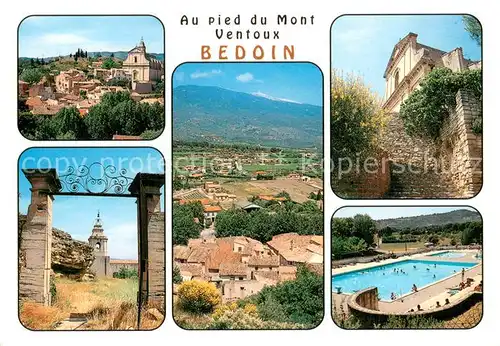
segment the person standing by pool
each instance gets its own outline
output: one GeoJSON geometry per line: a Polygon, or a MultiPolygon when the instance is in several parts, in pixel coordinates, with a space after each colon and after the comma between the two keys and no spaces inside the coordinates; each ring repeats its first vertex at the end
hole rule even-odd
{"type": "Polygon", "coordinates": [[[414,283],[412,287],[412,292],[416,292],[414,293],[418,292],[418,289],[416,285],[414,283]]]}
{"type": "Polygon", "coordinates": [[[465,280],[465,268],[462,268],[461,276],[462,280],[463,283],[465,280]]]}

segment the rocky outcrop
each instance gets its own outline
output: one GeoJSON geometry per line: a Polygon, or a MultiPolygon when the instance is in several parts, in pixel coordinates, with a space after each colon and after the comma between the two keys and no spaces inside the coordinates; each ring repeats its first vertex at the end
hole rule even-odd
{"type": "Polygon", "coordinates": [[[88,243],[76,240],[73,239],[70,234],[55,228],[53,228],[52,235],[52,269],[56,272],[67,274],[85,274],[90,267],[94,259],[93,248],[88,243]]]}

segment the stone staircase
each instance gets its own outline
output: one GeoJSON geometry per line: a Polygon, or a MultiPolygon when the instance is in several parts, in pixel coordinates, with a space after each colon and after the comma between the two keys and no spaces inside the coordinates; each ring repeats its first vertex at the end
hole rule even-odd
{"type": "Polygon", "coordinates": [[[426,170],[422,167],[414,165],[397,163],[399,164],[391,163],[390,172],[391,181],[389,189],[384,198],[396,198],[400,199],[409,198],[456,198],[459,194],[451,180],[451,178],[444,173],[440,173],[431,169],[426,170]]]}

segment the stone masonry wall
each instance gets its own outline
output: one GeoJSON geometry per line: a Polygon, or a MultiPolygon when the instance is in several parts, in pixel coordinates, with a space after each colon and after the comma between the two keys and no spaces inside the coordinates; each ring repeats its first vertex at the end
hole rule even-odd
{"type": "MultiPolygon", "coordinates": [[[[340,197],[347,198],[351,197],[358,198],[383,198],[389,189],[391,180],[390,173],[390,162],[386,152],[380,152],[373,161],[368,161],[368,168],[366,172],[362,164],[359,171],[354,169],[349,173],[343,173],[332,179],[332,185],[333,189],[340,197]]],[[[338,172],[333,173],[338,175],[338,172]]]]}
{"type": "Polygon", "coordinates": [[[28,214],[20,235],[19,260],[19,298],[22,300],[28,300],[47,305],[51,304],[50,286],[51,268],[52,224],[52,198],[46,194],[39,191],[33,191],[31,203],[28,209],[28,214]]]}
{"type": "Polygon", "coordinates": [[[148,227],[148,252],[149,262],[148,267],[149,289],[149,302],[158,303],[162,308],[165,301],[165,232],[165,216],[164,212],[155,212],[151,214],[148,227]]]}
{"type": "Polygon", "coordinates": [[[482,184],[482,136],[474,134],[472,129],[472,125],[475,118],[481,116],[481,106],[477,99],[464,90],[457,92],[456,99],[456,109],[444,123],[439,138],[441,145],[440,144],[441,155],[446,156],[451,179],[461,197],[472,197],[480,191],[482,184]]]}
{"type": "Polygon", "coordinates": [[[388,152],[391,163],[391,187],[387,195],[388,197],[405,198],[458,198],[471,197],[480,190],[482,183],[482,136],[476,136],[472,131],[472,123],[475,117],[480,116],[480,106],[478,101],[466,91],[459,91],[456,96],[456,108],[444,122],[439,137],[435,140],[411,137],[405,132],[403,123],[398,113],[393,113],[381,141],[381,147],[388,152]]]}

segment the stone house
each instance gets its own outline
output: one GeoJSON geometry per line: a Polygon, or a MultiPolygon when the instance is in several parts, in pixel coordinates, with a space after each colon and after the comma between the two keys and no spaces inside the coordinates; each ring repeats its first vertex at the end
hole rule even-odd
{"type": "Polygon", "coordinates": [[[62,93],[73,93],[74,89],[75,82],[81,82],[85,81],[85,76],[83,72],[75,69],[71,69],[66,71],[61,71],[55,78],[56,91],[62,93]]]}
{"type": "Polygon", "coordinates": [[[274,256],[259,257],[255,256],[250,257],[250,258],[247,264],[250,269],[254,272],[265,271],[278,271],[280,264],[280,260],[279,256],[274,255],[274,256]]]}
{"type": "Polygon", "coordinates": [[[222,262],[219,267],[219,276],[218,274],[219,279],[223,281],[236,280],[240,281],[243,280],[247,280],[251,279],[251,273],[250,269],[246,264],[242,263],[222,262]]]}
{"type": "Polygon", "coordinates": [[[280,265],[285,266],[294,266],[298,264],[319,263],[323,264],[323,243],[322,236],[300,235],[296,233],[287,233],[274,236],[267,244],[272,251],[280,258],[280,265]]]}
{"type": "Polygon", "coordinates": [[[257,293],[261,291],[266,285],[264,282],[255,280],[240,280],[236,281],[227,281],[222,284],[221,289],[222,298],[224,302],[233,301],[243,299],[249,296],[257,293]]]}
{"type": "Polygon", "coordinates": [[[203,206],[204,214],[204,222],[206,226],[209,223],[213,224],[215,221],[218,213],[222,211],[222,209],[220,206],[212,205],[205,205],[203,206]]]}

